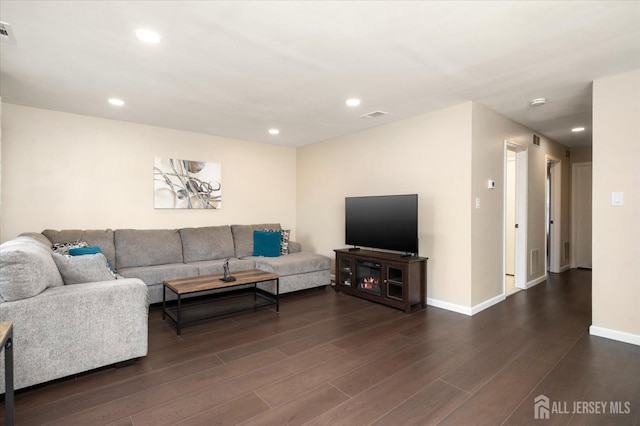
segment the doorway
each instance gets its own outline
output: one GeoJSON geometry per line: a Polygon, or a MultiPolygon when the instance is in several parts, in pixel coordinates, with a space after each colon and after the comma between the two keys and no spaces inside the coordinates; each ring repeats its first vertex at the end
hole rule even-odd
{"type": "Polygon", "coordinates": [[[560,224],[561,212],[561,187],[562,165],[560,159],[546,154],[547,173],[546,186],[546,252],[546,266],[545,270],[554,273],[561,273],[560,239],[561,223],[560,224]]]}
{"type": "Polygon", "coordinates": [[[503,259],[504,293],[507,297],[517,292],[521,289],[526,289],[527,277],[526,270],[527,187],[527,148],[505,140],[504,149],[504,212],[503,216],[504,232],[504,255],[503,259]]]}

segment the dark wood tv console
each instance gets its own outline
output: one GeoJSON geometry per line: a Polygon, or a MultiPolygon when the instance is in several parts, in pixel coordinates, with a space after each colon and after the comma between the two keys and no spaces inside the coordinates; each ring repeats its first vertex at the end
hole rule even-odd
{"type": "Polygon", "coordinates": [[[426,290],[427,258],[421,257],[404,256],[397,254],[359,249],[336,249],[335,270],[335,290],[369,300],[411,312],[413,306],[423,309],[426,305],[426,290]]]}

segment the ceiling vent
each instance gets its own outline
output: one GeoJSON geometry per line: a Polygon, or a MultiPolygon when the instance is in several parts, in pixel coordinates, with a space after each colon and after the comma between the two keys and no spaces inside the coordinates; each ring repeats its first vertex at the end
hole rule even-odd
{"type": "Polygon", "coordinates": [[[11,43],[12,44],[16,44],[16,41],[10,24],[0,21],[0,40],[3,42],[11,43]]]}
{"type": "Polygon", "coordinates": [[[380,117],[388,114],[387,112],[378,110],[380,111],[375,111],[364,114],[359,117],[361,118],[368,119],[372,119],[380,117]]]}

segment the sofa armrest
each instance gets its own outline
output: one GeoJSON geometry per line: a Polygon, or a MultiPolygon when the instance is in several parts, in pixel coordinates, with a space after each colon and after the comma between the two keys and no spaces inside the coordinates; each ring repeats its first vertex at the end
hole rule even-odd
{"type": "MultiPolygon", "coordinates": [[[[14,381],[17,389],[147,355],[148,343],[148,288],[140,279],[123,279],[49,288],[35,297],[0,304],[0,321],[14,321],[14,381]]],[[[0,353],[0,392],[4,392],[4,355],[0,353]]]]}
{"type": "Polygon", "coordinates": [[[289,253],[297,253],[302,251],[301,244],[301,243],[293,241],[289,241],[289,253]]]}

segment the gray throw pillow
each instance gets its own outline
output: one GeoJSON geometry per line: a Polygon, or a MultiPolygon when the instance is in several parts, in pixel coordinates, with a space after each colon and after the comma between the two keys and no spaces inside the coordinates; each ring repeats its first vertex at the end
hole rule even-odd
{"type": "Polygon", "coordinates": [[[53,258],[59,270],[65,285],[85,283],[103,281],[114,280],[115,278],[110,271],[108,266],[106,257],[101,253],[91,255],[73,256],[69,256],[53,253],[53,258]]]}

